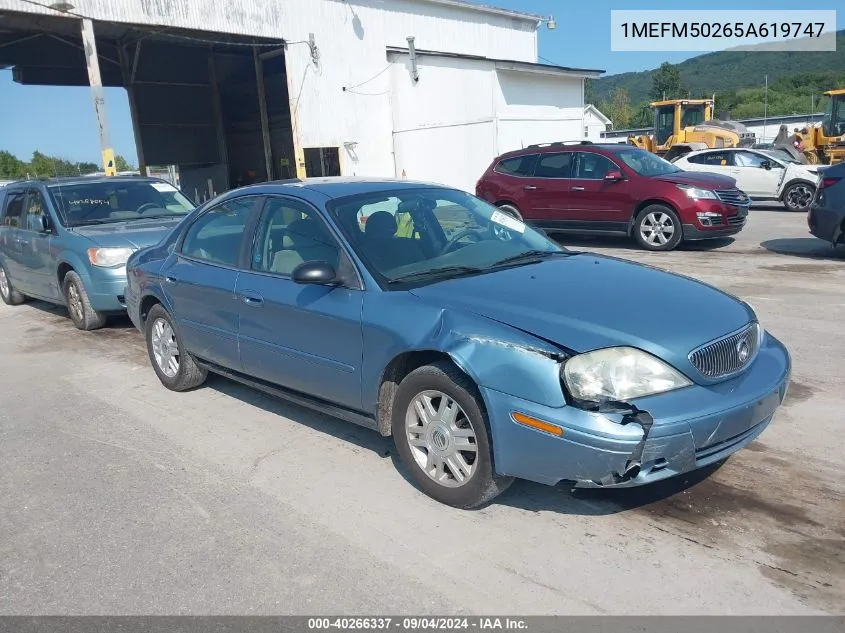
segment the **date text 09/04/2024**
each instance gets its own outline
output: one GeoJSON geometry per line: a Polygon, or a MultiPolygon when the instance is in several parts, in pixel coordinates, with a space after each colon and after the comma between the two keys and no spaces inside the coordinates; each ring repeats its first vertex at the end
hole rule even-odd
{"type": "Polygon", "coordinates": [[[821,37],[825,26],[825,22],[772,22],[768,23],[720,22],[625,22],[620,25],[625,38],[640,38],[644,39],[701,37],[710,38],[776,38],[821,37]]]}
{"type": "Polygon", "coordinates": [[[462,630],[528,630],[526,621],[518,618],[484,617],[467,618],[463,617],[404,617],[400,618],[380,617],[321,617],[323,618],[308,618],[308,630],[377,630],[422,631],[426,630],[439,631],[462,630]]]}

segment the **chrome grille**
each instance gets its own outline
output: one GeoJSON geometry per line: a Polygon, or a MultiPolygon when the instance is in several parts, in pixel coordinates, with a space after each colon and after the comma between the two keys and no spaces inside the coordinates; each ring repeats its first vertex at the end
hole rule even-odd
{"type": "Polygon", "coordinates": [[[730,189],[728,190],[716,190],[715,192],[718,198],[724,203],[735,206],[744,206],[749,204],[750,200],[745,193],[738,189],[730,189]]]}
{"type": "Polygon", "coordinates": [[[760,326],[756,323],[752,323],[741,330],[703,346],[690,353],[689,360],[701,374],[709,378],[722,378],[739,372],[751,363],[759,352],[760,326]]]}
{"type": "Polygon", "coordinates": [[[743,225],[746,221],[746,217],[736,216],[730,216],[727,220],[728,224],[734,226],[739,225],[743,225]]]}

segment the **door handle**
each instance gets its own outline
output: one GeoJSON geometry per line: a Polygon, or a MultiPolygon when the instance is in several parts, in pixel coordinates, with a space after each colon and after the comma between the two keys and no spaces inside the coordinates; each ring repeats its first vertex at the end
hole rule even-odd
{"type": "Polygon", "coordinates": [[[165,281],[170,284],[174,284],[178,283],[178,279],[175,277],[169,275],[165,277],[165,281]]]}
{"type": "Polygon", "coordinates": [[[585,189],[585,187],[577,186],[573,186],[572,189],[574,191],[584,191],[585,189]]]}
{"type": "Polygon", "coordinates": [[[522,188],[527,191],[530,190],[536,190],[537,188],[536,186],[532,185],[526,185],[522,188]]]}
{"type": "Polygon", "coordinates": [[[242,300],[248,305],[255,306],[261,306],[265,300],[260,295],[252,293],[242,293],[241,296],[242,300]]]}

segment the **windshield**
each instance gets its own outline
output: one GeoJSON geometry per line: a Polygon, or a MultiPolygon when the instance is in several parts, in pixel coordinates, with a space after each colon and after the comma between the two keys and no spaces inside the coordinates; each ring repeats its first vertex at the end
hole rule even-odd
{"type": "Polygon", "coordinates": [[[70,227],[93,224],[134,221],[153,218],[182,216],[193,210],[194,205],[172,185],[163,181],[115,179],[65,185],[53,184],[49,188],[62,225],[70,227]]]}
{"type": "Polygon", "coordinates": [[[683,170],[664,159],[644,150],[632,148],[619,151],[615,154],[624,164],[641,176],[656,176],[676,173],[683,170]]]}
{"type": "Polygon", "coordinates": [[[523,265],[568,252],[538,232],[489,204],[461,191],[435,187],[422,187],[410,189],[377,192],[336,199],[327,206],[349,238],[356,252],[374,276],[387,287],[424,283],[470,274],[481,274],[505,267],[523,265]]]}
{"type": "Polygon", "coordinates": [[[793,157],[787,152],[782,150],[758,150],[760,153],[779,161],[784,162],[796,164],[801,164],[801,162],[797,160],[793,157]]]}
{"type": "Polygon", "coordinates": [[[845,134],[845,95],[833,95],[828,98],[826,110],[823,120],[822,127],[824,135],[828,137],[837,137],[845,134]]]}

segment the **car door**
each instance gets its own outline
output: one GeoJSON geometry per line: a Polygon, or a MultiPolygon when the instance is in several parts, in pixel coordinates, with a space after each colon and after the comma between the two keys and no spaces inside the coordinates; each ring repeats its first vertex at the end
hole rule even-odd
{"type": "Polygon", "coordinates": [[[318,211],[306,202],[294,198],[273,196],[266,199],[256,233],[250,267],[238,277],[236,291],[240,313],[239,339],[241,364],[245,373],[290,389],[355,409],[361,408],[361,384],[360,373],[363,349],[361,316],[363,303],[363,293],[359,284],[333,286],[297,284],[291,278],[292,271],[301,263],[308,261],[326,261],[338,269],[354,270],[343,248],[318,211]]]}
{"type": "Polygon", "coordinates": [[[3,256],[3,262],[6,268],[6,272],[13,286],[24,293],[29,289],[28,279],[21,261],[20,233],[19,228],[23,217],[26,200],[26,189],[8,188],[4,196],[3,223],[0,232],[0,250],[3,256]]]}
{"type": "Polygon", "coordinates": [[[731,176],[736,179],[738,187],[753,198],[776,198],[780,182],[785,172],[783,165],[770,157],[751,151],[744,150],[733,152],[734,164],[731,170],[731,176]]]}
{"type": "Polygon", "coordinates": [[[535,167],[533,177],[525,179],[524,190],[523,218],[541,226],[552,228],[561,227],[569,220],[569,200],[572,159],[572,152],[540,153],[535,167]]]}
{"type": "Polygon", "coordinates": [[[589,151],[580,151],[575,154],[569,197],[570,217],[580,227],[590,230],[613,230],[626,231],[631,212],[631,204],[628,184],[627,180],[604,180],[608,174],[614,172],[623,173],[620,167],[604,155],[589,151]]]}
{"type": "Polygon", "coordinates": [[[235,293],[240,268],[246,265],[246,243],[251,235],[247,228],[253,220],[252,215],[261,199],[256,196],[247,196],[226,201],[209,209],[193,221],[161,272],[166,295],[186,348],[197,357],[236,371],[240,370],[237,336],[240,306],[235,293]]]}
{"type": "Polygon", "coordinates": [[[26,268],[29,285],[29,291],[35,296],[43,299],[54,300],[60,299],[56,263],[52,255],[52,241],[54,237],[52,230],[44,231],[43,226],[54,226],[50,217],[46,201],[41,191],[35,188],[31,188],[27,191],[24,211],[19,229],[19,245],[21,253],[21,264],[26,268]]]}

